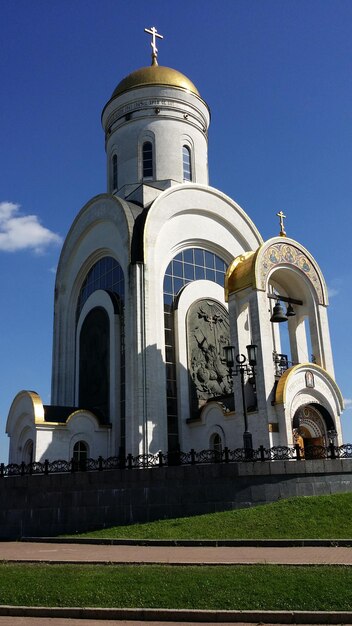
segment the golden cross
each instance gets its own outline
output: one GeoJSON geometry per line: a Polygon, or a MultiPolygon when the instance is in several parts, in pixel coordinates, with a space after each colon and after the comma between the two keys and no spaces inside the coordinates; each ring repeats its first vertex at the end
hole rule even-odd
{"type": "Polygon", "coordinates": [[[285,237],[287,236],[284,226],[284,220],[286,217],[287,216],[283,214],[282,210],[276,214],[280,219],[280,236],[285,237]]]}
{"type": "Polygon", "coordinates": [[[158,33],[156,28],[154,26],[149,29],[145,28],[144,31],[145,32],[152,35],[151,48],[152,46],[152,65],[158,65],[157,58],[158,48],[157,50],[156,43],[156,38],[164,39],[163,38],[163,36],[158,33]]]}

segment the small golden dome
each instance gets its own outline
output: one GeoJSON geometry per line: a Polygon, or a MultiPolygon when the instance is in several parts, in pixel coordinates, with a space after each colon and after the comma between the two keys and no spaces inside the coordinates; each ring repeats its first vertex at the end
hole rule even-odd
{"type": "Polygon", "coordinates": [[[235,258],[228,268],[225,277],[225,301],[228,301],[228,297],[232,293],[248,287],[254,287],[256,283],[255,270],[255,265],[259,250],[260,250],[261,246],[254,252],[250,251],[242,254],[235,258]]]}
{"type": "Polygon", "coordinates": [[[154,85],[175,87],[194,94],[200,96],[199,92],[193,83],[184,75],[180,72],[174,69],[154,64],[150,66],[141,68],[133,72],[123,79],[117,86],[112,95],[112,99],[129,90],[141,87],[154,85]]]}

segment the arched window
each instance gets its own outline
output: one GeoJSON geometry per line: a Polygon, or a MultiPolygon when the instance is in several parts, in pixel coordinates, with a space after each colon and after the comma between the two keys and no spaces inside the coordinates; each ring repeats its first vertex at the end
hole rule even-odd
{"type": "Polygon", "coordinates": [[[116,190],[118,187],[118,169],[117,156],[115,153],[112,158],[112,190],[116,190]]]}
{"type": "Polygon", "coordinates": [[[77,469],[85,470],[88,457],[88,445],[84,441],[80,440],[80,441],[76,442],[73,449],[73,461],[77,469]]]}
{"type": "Polygon", "coordinates": [[[105,289],[117,294],[123,303],[124,299],[124,276],[123,271],[118,261],[111,257],[104,257],[91,267],[83,283],[79,294],[77,308],[77,321],[85,303],[91,294],[98,289],[105,289]]]}
{"type": "Polygon", "coordinates": [[[210,438],[210,448],[220,455],[222,452],[222,441],[221,436],[217,433],[213,433],[210,438]]]}
{"type": "Polygon", "coordinates": [[[88,446],[84,441],[80,440],[80,441],[76,442],[73,449],[73,457],[75,461],[87,460],[88,456],[88,446]]]}
{"type": "Polygon", "coordinates": [[[182,149],[183,165],[183,180],[184,182],[188,182],[192,181],[191,155],[191,152],[189,147],[185,145],[184,145],[182,149]]]}
{"type": "Polygon", "coordinates": [[[152,142],[148,141],[143,143],[142,155],[143,161],[143,178],[153,178],[153,147],[152,142]]]}

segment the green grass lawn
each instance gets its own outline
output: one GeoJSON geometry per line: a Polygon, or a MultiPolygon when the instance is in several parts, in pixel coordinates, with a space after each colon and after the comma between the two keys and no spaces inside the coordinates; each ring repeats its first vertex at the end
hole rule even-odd
{"type": "Polygon", "coordinates": [[[246,509],[241,509],[185,518],[158,521],[150,523],[115,527],[81,534],[75,536],[115,538],[154,539],[280,539],[288,538],[308,539],[331,539],[352,538],[352,494],[338,494],[329,496],[296,497],[246,509]]]}
{"type": "Polygon", "coordinates": [[[272,610],[352,610],[352,568],[338,566],[329,568],[325,566],[297,567],[268,565],[250,566],[157,566],[153,565],[137,566],[105,565],[98,566],[78,565],[9,564],[0,564],[0,604],[4,605],[101,607],[182,608],[249,610],[263,609],[272,610]]]}

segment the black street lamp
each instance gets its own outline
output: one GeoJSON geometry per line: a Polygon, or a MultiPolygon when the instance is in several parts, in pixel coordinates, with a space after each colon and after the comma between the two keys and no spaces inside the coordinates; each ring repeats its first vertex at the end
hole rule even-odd
{"type": "Polygon", "coordinates": [[[336,437],[337,437],[337,432],[334,427],[331,427],[327,432],[328,437],[330,445],[334,445],[336,437]]]}
{"type": "Polygon", "coordinates": [[[236,351],[234,346],[229,345],[224,347],[225,358],[230,377],[240,374],[243,408],[244,420],[244,426],[243,441],[245,452],[250,456],[249,450],[253,450],[252,435],[248,430],[248,424],[247,409],[245,395],[245,374],[255,379],[255,367],[257,363],[257,345],[250,344],[246,346],[248,356],[241,354],[235,354],[236,351]]]}

